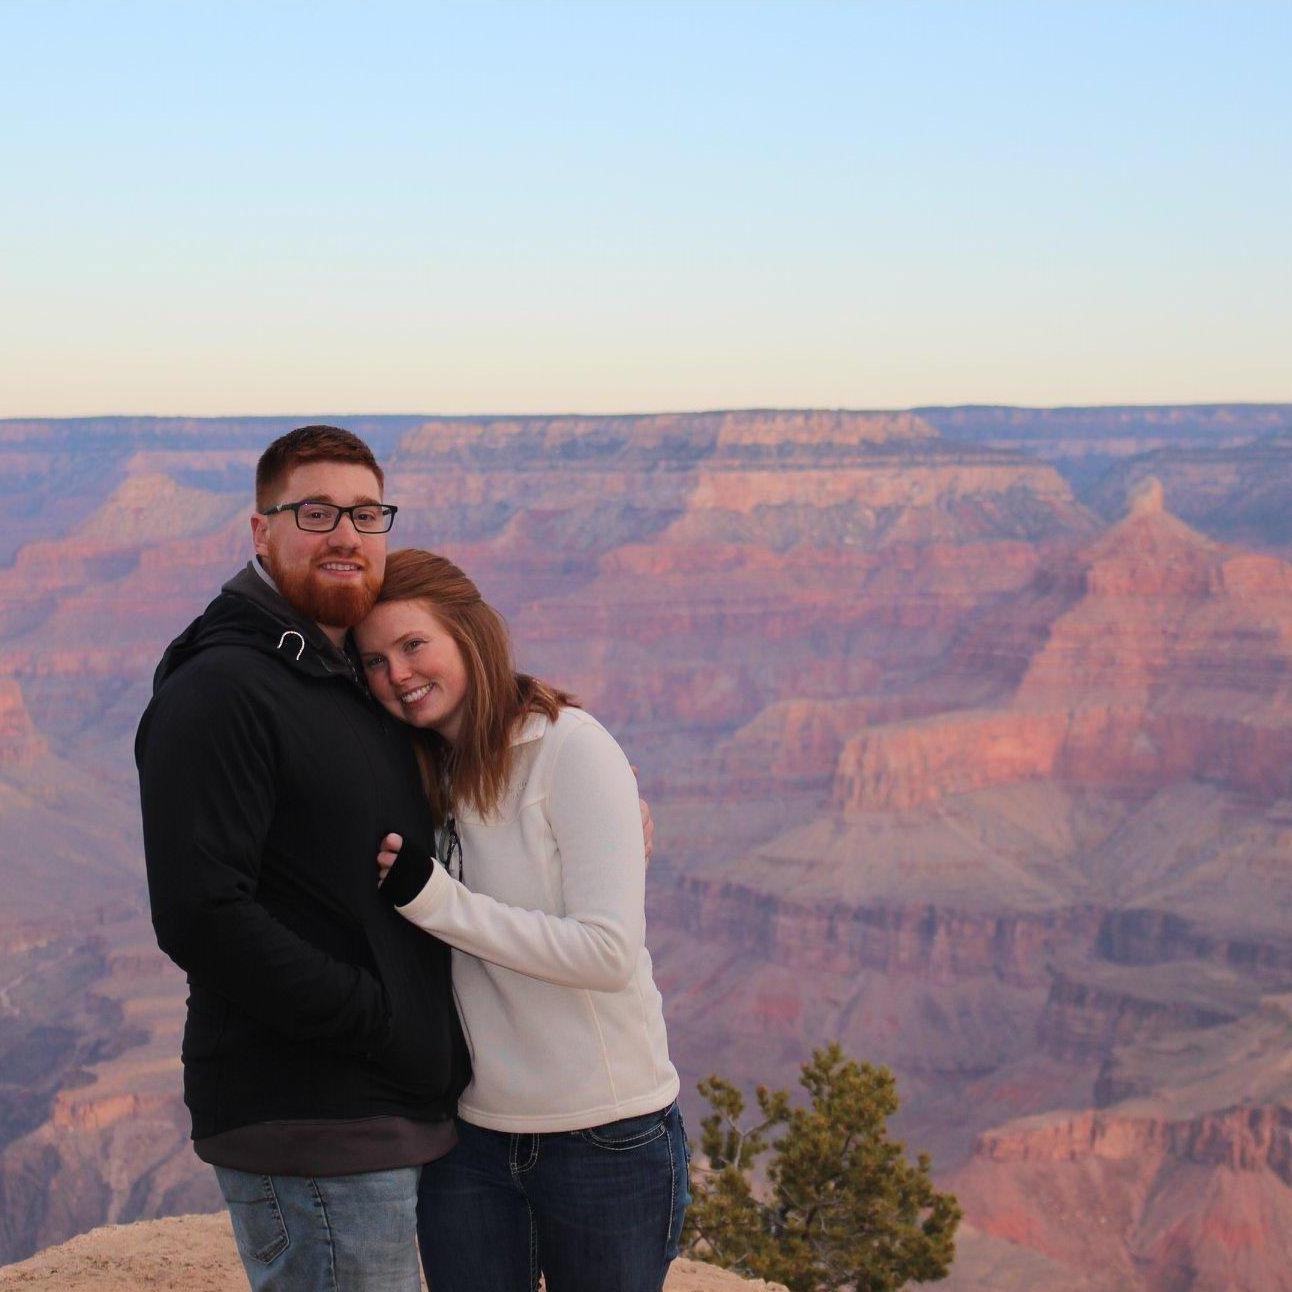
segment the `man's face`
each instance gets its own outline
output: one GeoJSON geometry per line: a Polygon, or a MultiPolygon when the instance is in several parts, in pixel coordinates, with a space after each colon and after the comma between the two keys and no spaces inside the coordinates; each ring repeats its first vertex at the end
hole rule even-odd
{"type": "MultiPolygon", "coordinates": [[[[336,528],[327,534],[299,530],[294,513],[282,512],[270,516],[252,515],[254,546],[283,595],[303,615],[329,628],[348,628],[368,614],[380,590],[384,574],[387,545],[386,534],[362,534],[355,530],[350,515],[341,516],[336,528]]],[[[269,505],[307,501],[324,502],[344,506],[381,502],[381,488],[370,469],[355,463],[322,461],[299,464],[289,472],[269,505]]]]}

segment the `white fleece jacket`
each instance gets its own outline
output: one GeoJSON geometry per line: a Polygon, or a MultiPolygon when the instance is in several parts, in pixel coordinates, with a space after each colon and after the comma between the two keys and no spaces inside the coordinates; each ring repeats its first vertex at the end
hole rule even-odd
{"type": "Polygon", "coordinates": [[[661,1004],[644,938],[644,848],[636,781],[618,744],[590,714],[565,707],[553,723],[541,715],[527,717],[514,739],[515,767],[498,815],[485,820],[467,811],[457,815],[463,858],[463,883],[438,865],[417,897],[398,909],[405,918],[453,946],[453,980],[472,1053],[474,1075],[460,1102],[460,1115],[471,1124],[508,1133],[576,1130],[666,1107],[678,1094],[679,1078],[669,1059],[661,1004]]]}

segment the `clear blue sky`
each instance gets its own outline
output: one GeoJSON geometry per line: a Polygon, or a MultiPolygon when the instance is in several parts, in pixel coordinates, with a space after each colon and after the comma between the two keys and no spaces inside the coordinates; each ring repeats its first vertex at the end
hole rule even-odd
{"type": "Polygon", "coordinates": [[[1077,403],[1292,399],[1292,4],[882,3],[453,4],[0,0],[0,416],[111,413],[589,411],[780,405],[889,407],[938,402],[1077,403]]]}

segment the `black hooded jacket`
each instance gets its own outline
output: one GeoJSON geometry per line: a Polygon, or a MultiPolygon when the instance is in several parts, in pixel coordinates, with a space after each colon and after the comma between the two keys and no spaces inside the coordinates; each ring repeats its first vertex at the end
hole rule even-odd
{"type": "Polygon", "coordinates": [[[376,859],[379,839],[391,829],[425,838],[433,826],[406,729],[371,700],[344,656],[249,566],[166,651],[136,737],[149,891],[159,945],[189,976],[190,992],[183,1050],[185,1092],[196,1140],[253,1123],[390,1116],[431,1121],[449,1116],[470,1071],[452,999],[448,947],[408,924],[378,893],[376,859]]]}

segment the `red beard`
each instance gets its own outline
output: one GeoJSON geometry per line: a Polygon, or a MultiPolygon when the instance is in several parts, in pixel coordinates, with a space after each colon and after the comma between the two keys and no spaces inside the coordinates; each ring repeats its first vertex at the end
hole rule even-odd
{"type": "Polygon", "coordinates": [[[363,569],[361,582],[357,585],[332,585],[323,581],[323,577],[312,568],[300,569],[279,568],[270,555],[267,559],[269,571],[282,595],[294,608],[310,620],[329,627],[351,628],[366,616],[374,604],[381,588],[381,580],[368,565],[363,569]]]}

